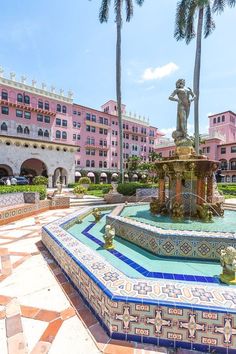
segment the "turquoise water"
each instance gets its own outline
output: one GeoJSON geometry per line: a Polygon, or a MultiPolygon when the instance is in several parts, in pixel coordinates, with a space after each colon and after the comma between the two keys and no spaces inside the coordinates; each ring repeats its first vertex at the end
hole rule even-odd
{"type": "Polygon", "coordinates": [[[186,219],[186,220],[179,222],[174,222],[170,217],[166,216],[159,216],[151,214],[149,204],[142,204],[144,205],[126,206],[121,213],[121,216],[131,218],[144,223],[148,224],[167,230],[174,230],[203,231],[226,232],[236,232],[236,212],[234,211],[226,210],[224,217],[213,217],[213,222],[208,223],[195,220],[186,219]]]}
{"type": "MultiPolygon", "coordinates": [[[[175,274],[211,277],[218,276],[221,272],[221,267],[219,263],[213,262],[180,259],[166,258],[159,257],[117,236],[116,235],[114,242],[115,250],[124,255],[130,260],[136,263],[150,272],[158,272],[171,274],[174,272],[175,274]]],[[[115,255],[105,249],[94,241],[94,236],[98,243],[104,242],[103,237],[106,218],[104,216],[110,212],[106,212],[101,220],[97,224],[93,224],[94,218],[91,214],[85,217],[81,224],[76,224],[68,229],[67,231],[83,243],[95,251],[115,267],[130,277],[141,278],[145,278],[145,276],[131,266],[127,264],[115,255]]]]}

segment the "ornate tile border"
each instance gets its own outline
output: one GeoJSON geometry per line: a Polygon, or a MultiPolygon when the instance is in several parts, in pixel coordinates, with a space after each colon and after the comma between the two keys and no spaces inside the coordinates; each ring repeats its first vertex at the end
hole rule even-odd
{"type": "Polygon", "coordinates": [[[42,231],[42,240],[46,246],[77,288],[110,336],[114,338],[147,342],[163,346],[178,347],[207,351],[215,349],[219,353],[235,353],[236,345],[236,289],[226,286],[221,286],[189,283],[165,279],[151,280],[129,278],[112,266],[101,257],[68,233],[62,226],[73,222],[92,209],[90,206],[56,221],[44,227],[42,231]]]}
{"type": "Polygon", "coordinates": [[[236,247],[236,232],[215,232],[193,231],[167,230],[143,223],[136,220],[114,214],[107,216],[107,221],[112,224],[115,228],[117,235],[151,252],[160,256],[191,258],[211,260],[219,260],[220,256],[221,250],[229,246],[236,247]]]}

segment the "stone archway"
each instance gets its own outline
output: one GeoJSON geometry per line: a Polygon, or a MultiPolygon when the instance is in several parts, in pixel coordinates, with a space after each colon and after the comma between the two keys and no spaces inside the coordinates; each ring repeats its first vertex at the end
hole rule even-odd
{"type": "Polygon", "coordinates": [[[13,175],[13,171],[11,167],[7,165],[3,164],[0,164],[0,178],[4,177],[11,176],[13,175]]]}
{"type": "Polygon", "coordinates": [[[48,177],[48,171],[47,167],[43,161],[39,159],[31,158],[24,161],[21,166],[20,173],[20,174],[28,177],[32,179],[33,177],[38,176],[43,176],[48,177]]]}
{"type": "Polygon", "coordinates": [[[67,184],[68,178],[68,174],[66,169],[61,167],[59,167],[55,169],[53,176],[53,186],[56,187],[56,183],[59,181],[61,181],[59,182],[63,184],[62,185],[66,186],[67,184]]]}

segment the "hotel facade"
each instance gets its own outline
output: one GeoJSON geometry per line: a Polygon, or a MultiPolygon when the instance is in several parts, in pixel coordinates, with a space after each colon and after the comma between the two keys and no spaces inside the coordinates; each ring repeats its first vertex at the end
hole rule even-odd
{"type": "MultiPolygon", "coordinates": [[[[0,176],[25,175],[44,175],[49,177],[49,186],[55,185],[59,175],[63,177],[63,184],[71,183],[82,175],[87,175],[94,181],[109,181],[113,173],[119,173],[119,131],[116,102],[111,100],[103,105],[100,111],[74,103],[71,91],[66,96],[62,89],[58,94],[52,86],[49,90],[43,82],[40,88],[34,79],[30,85],[26,81],[26,77],[22,76],[20,81],[16,80],[15,74],[11,73],[9,78],[4,78],[4,72],[0,68],[0,176]]],[[[148,161],[150,153],[154,151],[161,135],[157,128],[150,125],[147,119],[126,113],[126,108],[124,104],[122,108],[123,122],[123,145],[124,167],[126,167],[127,159],[131,156],[139,156],[142,161],[148,161]]]]}

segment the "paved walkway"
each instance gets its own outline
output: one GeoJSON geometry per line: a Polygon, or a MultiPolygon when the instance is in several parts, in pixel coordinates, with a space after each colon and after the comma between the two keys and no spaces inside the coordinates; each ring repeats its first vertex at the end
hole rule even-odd
{"type": "Polygon", "coordinates": [[[78,294],[68,281],[41,242],[41,226],[74,211],[75,207],[70,209],[48,211],[34,217],[30,217],[2,226],[0,232],[0,354],[7,354],[87,354],[95,354],[99,353],[114,354],[135,354],[168,353],[166,348],[157,348],[151,345],[138,344],[112,340],[105,333],[93,315],[85,305],[78,294]]]}

